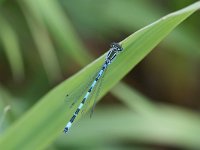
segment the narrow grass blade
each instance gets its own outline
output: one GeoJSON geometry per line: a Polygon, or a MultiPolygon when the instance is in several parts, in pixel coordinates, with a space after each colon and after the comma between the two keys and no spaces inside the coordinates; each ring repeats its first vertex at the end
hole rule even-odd
{"type": "Polygon", "coordinates": [[[63,10],[57,1],[51,0],[34,0],[36,1],[30,0],[26,0],[21,3],[25,5],[26,5],[27,9],[28,7],[30,11],[33,15],[38,15],[39,13],[42,17],[53,36],[56,42],[60,45],[61,49],[76,60],[79,64],[84,65],[89,62],[88,61],[88,60],[92,60],[90,54],[87,53],[87,50],[85,50],[83,45],[80,41],[78,36],[75,32],[69,20],[65,14],[63,10]]]}
{"type": "Polygon", "coordinates": [[[28,12],[22,3],[19,3],[21,7],[24,14],[26,20],[28,24],[34,40],[39,54],[48,78],[49,80],[49,82],[55,81],[59,78],[61,78],[62,74],[58,59],[51,39],[50,38],[48,32],[45,28],[45,26],[43,21],[40,16],[40,15],[35,14],[33,18],[32,15],[28,15],[27,11],[28,12]]]}
{"type": "Polygon", "coordinates": [[[15,81],[19,81],[23,79],[24,77],[25,72],[24,69],[24,64],[21,51],[20,49],[20,45],[18,39],[18,37],[16,33],[10,24],[1,16],[0,17],[0,27],[1,25],[0,32],[0,37],[2,41],[7,58],[10,65],[11,71],[12,71],[13,77],[15,81]]]}

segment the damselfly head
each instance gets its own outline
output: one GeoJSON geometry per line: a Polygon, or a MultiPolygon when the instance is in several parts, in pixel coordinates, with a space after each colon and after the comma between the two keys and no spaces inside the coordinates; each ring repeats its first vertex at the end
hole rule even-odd
{"type": "Polygon", "coordinates": [[[122,51],[123,50],[122,46],[118,43],[114,43],[116,42],[112,43],[111,44],[110,46],[113,50],[118,51],[122,51]]]}

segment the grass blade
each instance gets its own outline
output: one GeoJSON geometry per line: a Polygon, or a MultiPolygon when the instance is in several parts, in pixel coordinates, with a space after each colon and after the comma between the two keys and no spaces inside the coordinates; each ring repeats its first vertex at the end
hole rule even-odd
{"type": "Polygon", "coordinates": [[[20,81],[24,78],[25,74],[24,65],[22,54],[20,49],[20,45],[19,43],[17,34],[8,22],[1,16],[0,17],[0,22],[1,26],[0,33],[0,37],[2,41],[3,47],[4,45],[6,55],[13,75],[14,80],[16,81],[20,81]]]}
{"type": "MultiPolygon", "coordinates": [[[[103,63],[105,55],[93,62],[75,75],[64,82],[55,88],[51,91],[45,96],[29,111],[6,131],[5,134],[0,137],[0,144],[2,149],[22,149],[43,149],[51,142],[62,133],[63,128],[66,123],[70,118],[76,108],[69,109],[69,108],[64,102],[64,98],[67,93],[76,90],[75,87],[83,83],[88,81],[84,80],[91,74],[95,71],[98,66],[103,63]]],[[[179,24],[188,17],[195,11],[200,8],[200,1],[192,5],[185,8],[176,12],[166,16],[144,28],[133,34],[129,37],[121,42],[124,48],[124,52],[120,54],[114,62],[109,66],[109,70],[104,78],[104,84],[102,84],[102,90],[99,94],[99,96],[103,96],[107,92],[118,82],[140,61],[164,38],[179,24]]]]}

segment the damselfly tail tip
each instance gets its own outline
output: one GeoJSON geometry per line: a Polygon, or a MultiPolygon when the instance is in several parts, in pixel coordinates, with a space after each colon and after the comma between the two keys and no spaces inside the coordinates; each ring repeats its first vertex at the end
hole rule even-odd
{"type": "Polygon", "coordinates": [[[69,128],[67,127],[65,127],[63,131],[65,134],[68,132],[69,128]]]}

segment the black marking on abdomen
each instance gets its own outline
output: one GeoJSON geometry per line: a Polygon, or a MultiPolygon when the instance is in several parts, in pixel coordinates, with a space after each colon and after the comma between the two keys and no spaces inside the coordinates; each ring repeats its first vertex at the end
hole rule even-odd
{"type": "MultiPolygon", "coordinates": [[[[95,81],[99,81],[98,80],[100,76],[100,74],[97,74],[99,75],[95,78],[98,79],[95,81]]],[[[102,71],[102,70],[101,69],[101,71],[102,71]]]]}
{"type": "Polygon", "coordinates": [[[93,87],[89,87],[91,88],[87,91],[90,93],[92,91],[93,87]]]}
{"type": "Polygon", "coordinates": [[[75,113],[77,116],[80,110],[78,107],[75,113]]]}
{"type": "Polygon", "coordinates": [[[86,100],[86,98],[84,98],[81,103],[84,104],[86,100]]]}
{"type": "Polygon", "coordinates": [[[70,120],[71,123],[73,123],[73,122],[76,117],[76,115],[73,115],[71,119],[70,120]]]}
{"type": "Polygon", "coordinates": [[[105,68],[105,64],[102,68],[102,70],[105,70],[106,66],[105,68]]]}
{"type": "Polygon", "coordinates": [[[94,81],[98,81],[98,77],[94,79],[96,80],[94,81]]]}

